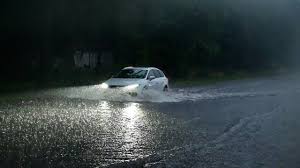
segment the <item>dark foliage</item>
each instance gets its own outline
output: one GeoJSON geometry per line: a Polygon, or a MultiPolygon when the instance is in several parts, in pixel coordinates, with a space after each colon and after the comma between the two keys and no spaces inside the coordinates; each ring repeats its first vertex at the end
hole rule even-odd
{"type": "MultiPolygon", "coordinates": [[[[30,1],[12,1],[2,4],[1,17],[1,69],[3,79],[36,79],[43,80],[51,76],[61,75],[65,78],[76,74],[73,61],[73,52],[79,48],[87,49],[110,50],[115,58],[114,66],[110,69],[117,69],[125,65],[154,66],[162,68],[172,77],[187,77],[202,76],[214,72],[228,72],[244,70],[261,70],[283,66],[296,57],[298,52],[297,43],[299,39],[299,29],[300,3],[296,0],[276,0],[249,1],[235,0],[230,1],[210,0],[164,0],[160,1],[140,0],[117,0],[107,1],[91,0],[87,1],[75,0],[70,1],[66,0],[30,1]],[[53,69],[53,64],[57,58],[63,60],[58,69],[53,69]]],[[[100,75],[105,71],[97,71],[100,75]]]]}

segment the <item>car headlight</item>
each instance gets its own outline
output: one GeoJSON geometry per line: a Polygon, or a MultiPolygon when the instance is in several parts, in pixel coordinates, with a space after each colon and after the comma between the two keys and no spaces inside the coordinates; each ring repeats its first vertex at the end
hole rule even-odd
{"type": "Polygon", "coordinates": [[[131,84],[133,85],[129,85],[125,87],[123,88],[127,90],[132,90],[137,88],[139,85],[140,84],[131,84]]]}
{"type": "Polygon", "coordinates": [[[108,84],[104,83],[103,82],[100,86],[100,88],[105,89],[107,89],[109,87],[108,84]]]}

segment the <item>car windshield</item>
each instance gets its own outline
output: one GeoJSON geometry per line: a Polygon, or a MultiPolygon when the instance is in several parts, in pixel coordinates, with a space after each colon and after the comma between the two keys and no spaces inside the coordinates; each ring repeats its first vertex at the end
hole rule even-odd
{"type": "Polygon", "coordinates": [[[113,77],[114,78],[137,78],[142,79],[146,77],[147,71],[148,70],[136,69],[124,69],[122,70],[118,73],[118,74],[113,77]]]}

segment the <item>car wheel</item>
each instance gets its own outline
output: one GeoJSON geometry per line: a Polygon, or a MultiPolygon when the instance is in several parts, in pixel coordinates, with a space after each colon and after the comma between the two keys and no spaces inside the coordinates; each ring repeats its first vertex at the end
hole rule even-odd
{"type": "Polygon", "coordinates": [[[166,85],[163,90],[165,92],[167,92],[168,91],[168,87],[166,85]]]}

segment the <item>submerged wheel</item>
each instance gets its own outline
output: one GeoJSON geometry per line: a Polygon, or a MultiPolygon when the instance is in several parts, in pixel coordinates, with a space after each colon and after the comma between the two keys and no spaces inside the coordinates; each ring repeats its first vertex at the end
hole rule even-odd
{"type": "Polygon", "coordinates": [[[168,90],[168,86],[165,86],[163,90],[165,92],[169,91],[168,90]]]}

